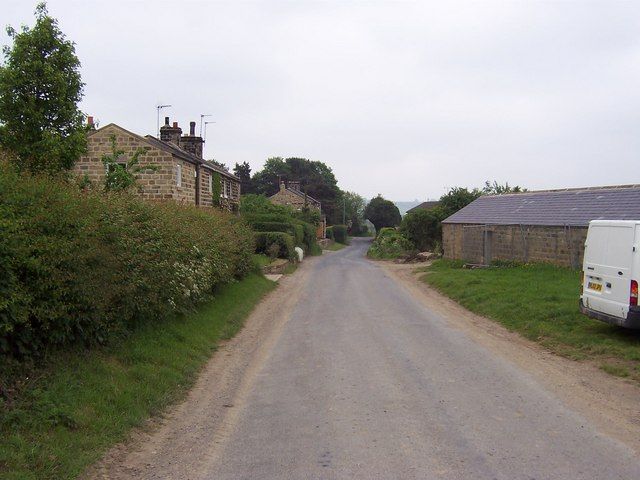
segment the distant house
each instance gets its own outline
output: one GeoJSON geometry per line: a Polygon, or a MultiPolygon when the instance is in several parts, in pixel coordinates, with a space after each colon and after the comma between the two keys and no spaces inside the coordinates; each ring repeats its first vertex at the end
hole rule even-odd
{"type": "MultiPolygon", "coordinates": [[[[268,199],[273,203],[279,205],[288,206],[297,211],[301,211],[305,208],[314,209],[321,213],[321,202],[303,192],[300,188],[300,182],[290,181],[286,183],[281,180],[279,191],[268,199]]],[[[326,234],[326,217],[321,214],[321,221],[316,233],[318,238],[325,238],[326,234]]]]}
{"type": "Polygon", "coordinates": [[[191,122],[189,135],[182,135],[182,129],[174,122],[171,127],[167,116],[165,124],[160,130],[160,139],[150,136],[140,136],[112,123],[89,133],[87,154],[80,158],[74,168],[75,173],[82,175],[97,184],[104,182],[106,173],[101,157],[112,152],[111,138],[115,136],[117,148],[125,151],[125,155],[129,156],[141,147],[146,151],[139,157],[141,166],[152,164],[157,167],[156,171],[143,172],[139,174],[137,183],[141,197],[152,200],[172,200],[188,204],[211,207],[217,204],[230,210],[237,210],[240,194],[240,179],[226,170],[202,158],[203,139],[195,134],[195,122],[191,122]],[[219,190],[219,200],[215,203],[212,195],[219,190]],[[220,182],[219,189],[214,182],[220,182]]]}
{"type": "Polygon", "coordinates": [[[408,212],[405,213],[410,213],[415,212],[421,210],[431,210],[438,206],[439,206],[440,202],[437,200],[433,201],[426,201],[406,211],[408,212]]]}
{"type": "Polygon", "coordinates": [[[523,262],[546,262],[577,268],[582,264],[587,228],[590,221],[598,219],[625,220],[640,220],[640,185],[619,186],[540,191],[480,197],[442,222],[444,257],[452,259],[460,259],[475,263],[487,264],[494,260],[507,260],[523,262]]]}

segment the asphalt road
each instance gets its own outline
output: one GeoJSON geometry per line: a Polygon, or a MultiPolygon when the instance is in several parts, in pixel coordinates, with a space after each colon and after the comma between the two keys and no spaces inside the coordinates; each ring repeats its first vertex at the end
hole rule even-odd
{"type": "Polygon", "coordinates": [[[353,246],[316,262],[289,320],[251,386],[231,428],[217,448],[215,459],[206,467],[204,478],[215,479],[506,479],[640,479],[640,459],[625,445],[596,431],[590,423],[565,406],[524,371],[505,360],[497,357],[418,302],[378,265],[363,258],[367,243],[357,239],[353,246]]]}

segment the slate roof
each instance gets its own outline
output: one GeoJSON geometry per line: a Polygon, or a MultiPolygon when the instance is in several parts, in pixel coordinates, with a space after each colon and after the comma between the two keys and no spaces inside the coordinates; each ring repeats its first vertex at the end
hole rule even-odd
{"type": "Polygon", "coordinates": [[[440,204],[440,201],[436,200],[434,201],[426,201],[408,210],[407,209],[407,213],[416,212],[414,211],[423,210],[430,210],[436,207],[440,204]]]}
{"type": "Polygon", "coordinates": [[[231,178],[240,182],[239,178],[230,172],[208,161],[206,161],[187,151],[170,142],[166,142],[158,139],[150,135],[146,135],[145,140],[155,147],[172,154],[179,158],[186,160],[192,163],[202,165],[223,175],[231,178]]]}
{"type": "Polygon", "coordinates": [[[315,203],[320,204],[321,202],[299,190],[297,190],[293,188],[286,187],[286,190],[297,195],[302,198],[305,198],[312,203],[315,203]]]}
{"type": "Polygon", "coordinates": [[[590,220],[640,220],[640,185],[619,186],[540,191],[490,196],[482,196],[443,221],[443,223],[460,224],[524,225],[569,226],[587,226],[590,220]]]}

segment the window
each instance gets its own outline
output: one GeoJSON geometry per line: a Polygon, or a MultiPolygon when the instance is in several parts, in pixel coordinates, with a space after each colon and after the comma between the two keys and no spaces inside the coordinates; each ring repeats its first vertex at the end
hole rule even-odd
{"type": "Polygon", "coordinates": [[[177,164],[176,167],[176,186],[181,187],[182,185],[182,166],[181,164],[177,164]]]}
{"type": "Polygon", "coordinates": [[[226,182],[225,180],[225,198],[230,198],[231,196],[231,182],[227,180],[226,182]]]}
{"type": "Polygon", "coordinates": [[[213,193],[213,176],[210,172],[208,179],[208,184],[210,193],[214,194],[213,193]]]}

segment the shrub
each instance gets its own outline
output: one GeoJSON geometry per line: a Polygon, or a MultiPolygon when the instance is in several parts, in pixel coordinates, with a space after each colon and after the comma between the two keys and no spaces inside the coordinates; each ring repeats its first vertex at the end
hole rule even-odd
{"type": "Polygon", "coordinates": [[[441,239],[441,225],[440,220],[435,212],[427,210],[420,210],[407,214],[403,219],[400,228],[400,232],[412,243],[414,247],[420,251],[433,250],[435,246],[441,239]]]}
{"type": "Polygon", "coordinates": [[[280,232],[257,232],[255,234],[256,252],[266,254],[272,257],[278,257],[292,260],[296,257],[295,246],[292,236],[286,233],[280,232]]]}
{"type": "Polygon", "coordinates": [[[260,227],[268,223],[282,223],[290,225],[291,229],[288,233],[292,234],[296,245],[302,247],[308,255],[320,251],[316,241],[316,227],[308,223],[280,213],[247,213],[242,216],[256,231],[260,231],[260,227]]]}
{"type": "Polygon", "coordinates": [[[392,228],[383,228],[375,240],[367,253],[368,257],[379,259],[390,259],[402,257],[410,253],[414,248],[410,241],[408,240],[396,230],[392,228]]]}
{"type": "Polygon", "coordinates": [[[132,195],[79,191],[77,187],[62,180],[19,174],[6,164],[0,162],[0,356],[19,358],[35,356],[51,347],[102,343],[142,322],[157,322],[177,313],[188,311],[212,295],[218,287],[243,276],[251,270],[254,245],[251,230],[231,214],[175,204],[146,202],[132,195]]]}
{"type": "Polygon", "coordinates": [[[336,242],[344,244],[347,244],[348,241],[347,228],[345,225],[333,225],[332,228],[333,237],[336,242]]]}
{"type": "Polygon", "coordinates": [[[330,226],[328,227],[326,227],[325,234],[328,239],[334,240],[333,228],[330,226]]]}

